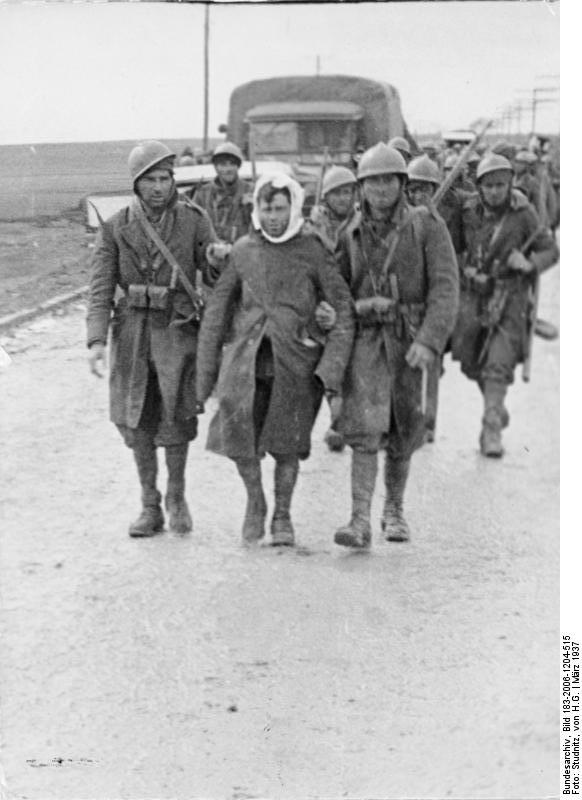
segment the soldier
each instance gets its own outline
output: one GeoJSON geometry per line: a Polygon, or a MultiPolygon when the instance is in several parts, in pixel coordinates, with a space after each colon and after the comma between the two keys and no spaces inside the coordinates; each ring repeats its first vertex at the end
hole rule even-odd
{"type": "Polygon", "coordinates": [[[513,186],[522,192],[533,207],[537,210],[539,215],[540,193],[540,182],[531,172],[532,167],[537,163],[537,158],[534,154],[527,150],[521,150],[516,155],[512,163],[514,169],[515,175],[513,186]]]}
{"type": "Polygon", "coordinates": [[[477,167],[481,160],[481,156],[477,152],[473,151],[468,157],[467,164],[466,181],[470,186],[471,191],[476,191],[476,171],[477,167]]]}
{"type": "Polygon", "coordinates": [[[458,298],[458,272],[450,237],[442,218],[425,208],[411,209],[405,201],[406,163],[395,149],[379,142],[362,156],[358,170],[362,198],[361,209],[340,236],[337,254],[340,270],[351,288],[357,319],[356,337],[343,389],[343,404],[337,426],[352,450],[351,478],[352,510],[350,522],[335,533],[335,543],[352,548],[367,548],[371,542],[370,508],[377,474],[379,450],[386,450],[384,474],[386,493],[382,524],[387,541],[406,541],[409,537],[408,526],[403,516],[403,500],[412,452],[423,443],[424,427],[422,392],[422,373],[442,351],[454,325],[458,298]]]}
{"type": "Polygon", "coordinates": [[[243,543],[257,542],[263,538],[267,507],[261,480],[261,460],[268,452],[275,460],[275,506],[271,524],[272,545],[293,545],[295,540],[290,508],[300,461],[309,457],[311,432],[324,392],[335,410],[352,344],[354,323],[350,294],[335,265],[334,259],[317,236],[304,231],[302,212],[303,190],[296,181],[285,175],[263,176],[255,186],[252,222],[255,230],[234,244],[229,263],[212,293],[201,330],[197,379],[197,398],[203,404],[217,383],[218,410],[210,424],[207,448],[234,460],[247,492],[247,505],[242,531],[243,543]],[[325,339],[317,329],[315,319],[317,304],[322,297],[336,310],[336,323],[325,339]]]}
{"type": "Polygon", "coordinates": [[[142,512],[128,530],[131,537],[152,536],[163,529],[164,521],[157,484],[157,447],[165,447],[168,481],[165,502],[171,529],[182,534],[191,530],[192,521],[184,495],[186,465],[189,443],[197,434],[197,420],[193,387],[199,311],[198,295],[194,287],[197,271],[210,286],[217,275],[207,262],[207,251],[214,238],[211,223],[203,210],[179,199],[173,177],[174,155],[164,143],[149,141],[136,146],[129,155],[129,167],[135,197],[132,203],[102,224],[93,260],[87,326],[90,370],[102,377],[108,331],[111,335],[110,382],[110,415],[128,447],[132,449],[142,490],[142,512]]]}
{"type": "Polygon", "coordinates": [[[353,216],[356,193],[357,181],[352,171],[345,167],[339,166],[331,166],[325,173],[322,186],[322,203],[312,206],[309,222],[307,229],[315,229],[331,252],[335,251],[341,230],[346,226],[353,216]]]}
{"type": "MultiPolygon", "coordinates": [[[[193,200],[208,213],[220,242],[231,246],[239,238],[249,231],[252,202],[252,185],[248,182],[240,179],[238,173],[243,161],[242,153],[234,143],[224,142],[217,146],[212,155],[212,163],[217,174],[215,180],[198,188],[194,193],[193,200]]],[[[219,250],[221,256],[229,254],[231,247],[226,247],[219,250]]]]}
{"type": "Polygon", "coordinates": [[[462,372],[477,383],[485,400],[480,439],[481,454],[488,457],[501,457],[503,453],[501,430],[509,424],[509,415],[504,403],[508,387],[513,383],[515,367],[526,355],[532,284],[539,273],[554,264],[558,257],[557,249],[548,231],[540,226],[538,216],[523,194],[512,188],[513,167],[505,157],[491,153],[482,160],[477,171],[478,193],[467,200],[463,212],[465,246],[460,311],[453,338],[453,358],[460,361],[462,372]]]}
{"type": "Polygon", "coordinates": [[[396,136],[389,140],[387,144],[388,146],[397,150],[403,158],[406,164],[410,162],[412,155],[410,145],[405,138],[400,136],[396,136]]]}
{"type": "MultiPolygon", "coordinates": [[[[306,230],[315,230],[331,252],[335,252],[338,241],[339,235],[353,217],[357,186],[357,181],[352,171],[343,166],[331,166],[324,175],[322,189],[322,203],[312,207],[309,221],[306,226],[306,230]]],[[[341,452],[344,448],[343,437],[331,427],[326,432],[324,439],[330,451],[335,452],[341,452]]],[[[333,316],[329,319],[328,328],[333,326],[333,316]]],[[[328,310],[333,314],[333,308],[328,310]]],[[[319,325],[323,324],[320,318],[319,325]]]]}
{"type": "MultiPolygon", "coordinates": [[[[438,166],[425,155],[413,159],[408,166],[408,180],[406,189],[409,202],[412,207],[422,206],[432,209],[432,198],[441,181],[438,166]]],[[[426,429],[424,441],[428,443],[434,443],[438,405],[438,396],[439,380],[443,372],[442,361],[442,356],[437,355],[427,371],[425,422],[426,429]]]]}

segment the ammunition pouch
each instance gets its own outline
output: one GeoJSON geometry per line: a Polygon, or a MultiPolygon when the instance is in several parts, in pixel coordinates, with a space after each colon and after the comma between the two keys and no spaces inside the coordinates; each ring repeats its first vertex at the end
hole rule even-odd
{"type": "Polygon", "coordinates": [[[356,306],[357,324],[359,329],[374,328],[387,328],[393,336],[399,339],[414,339],[423,321],[426,307],[424,303],[409,304],[399,303],[390,298],[372,297],[357,301],[356,306]]]}
{"type": "Polygon", "coordinates": [[[167,311],[171,304],[171,298],[174,291],[168,286],[159,286],[144,284],[130,284],[126,292],[128,308],[149,309],[155,311],[167,311]]]}

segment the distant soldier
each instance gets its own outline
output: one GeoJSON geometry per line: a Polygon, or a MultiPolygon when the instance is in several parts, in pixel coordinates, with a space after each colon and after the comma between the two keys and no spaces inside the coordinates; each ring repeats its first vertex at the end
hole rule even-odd
{"type": "Polygon", "coordinates": [[[174,154],[161,142],[149,141],[136,146],[129,155],[129,167],[135,196],[130,206],[123,209],[102,224],[93,258],[87,324],[90,370],[101,377],[108,334],[111,341],[110,376],[110,415],[128,447],[132,449],[142,490],[142,512],[128,530],[131,537],[153,536],[164,528],[161,496],[157,488],[157,446],[165,449],[168,480],[165,502],[170,528],[179,533],[186,533],[192,528],[192,521],[185,497],[185,470],[189,445],[198,433],[194,387],[196,364],[197,331],[200,317],[199,296],[195,288],[197,272],[208,286],[212,286],[218,273],[208,264],[210,246],[216,239],[205,211],[179,198],[173,176],[174,154]]]}
{"type": "Polygon", "coordinates": [[[195,165],[194,153],[191,147],[187,146],[183,149],[179,159],[178,166],[188,166],[195,165]]]}
{"type": "Polygon", "coordinates": [[[422,374],[442,350],[454,326],[458,297],[458,272],[450,237],[441,217],[424,208],[411,209],[404,198],[407,174],[405,161],[397,150],[380,143],[365,152],[359,163],[358,174],[362,195],[361,208],[340,236],[337,254],[340,270],[351,288],[357,319],[356,338],[343,389],[343,404],[337,427],[352,450],[351,478],[352,510],[350,522],[335,533],[335,542],[346,547],[365,548],[371,544],[370,508],[378,470],[378,451],[386,450],[384,481],[386,492],[382,523],[387,541],[406,541],[409,537],[408,526],[403,516],[403,501],[412,453],[422,444],[425,431],[422,396],[422,374]]]}
{"type": "Polygon", "coordinates": [[[198,188],[193,195],[193,201],[208,213],[220,242],[229,246],[221,249],[219,254],[223,256],[230,251],[230,247],[237,239],[249,232],[252,207],[252,186],[249,182],[241,180],[238,173],[243,161],[242,152],[233,142],[222,142],[214,151],[211,160],[217,174],[215,180],[198,188]]]}
{"type": "MultiPolygon", "coordinates": [[[[426,208],[432,209],[432,198],[441,181],[439,170],[437,166],[426,154],[412,160],[408,166],[408,181],[406,189],[409,202],[412,207],[422,206],[426,208]]],[[[441,355],[436,355],[434,360],[427,370],[425,421],[426,430],[424,440],[429,443],[434,442],[438,407],[438,397],[439,381],[443,371],[441,355]]]]}
{"type": "Polygon", "coordinates": [[[469,184],[470,182],[471,190],[476,190],[476,173],[477,167],[481,160],[481,156],[477,152],[473,151],[468,157],[467,164],[466,179],[469,184]]]}
{"type": "Polygon", "coordinates": [[[406,164],[408,164],[412,158],[412,154],[410,145],[406,138],[400,136],[396,136],[389,140],[387,144],[388,146],[397,150],[403,158],[406,164]]]}
{"type": "Polygon", "coordinates": [[[467,199],[463,212],[464,235],[466,243],[459,316],[453,337],[453,358],[460,361],[462,372],[479,385],[484,401],[480,447],[483,456],[500,458],[503,454],[501,430],[509,424],[509,415],[504,403],[508,387],[513,383],[515,366],[526,358],[532,287],[536,276],[556,262],[558,255],[556,246],[549,232],[541,226],[538,216],[523,194],[512,188],[513,167],[505,157],[491,153],[482,160],[477,171],[478,193],[467,199]]]}
{"type": "Polygon", "coordinates": [[[513,186],[521,191],[527,199],[539,214],[540,196],[540,182],[532,173],[532,169],[537,162],[537,156],[529,150],[521,150],[516,155],[512,163],[515,175],[513,186]]]}
{"type": "MultiPolygon", "coordinates": [[[[306,225],[306,230],[315,230],[332,253],[336,250],[340,233],[353,218],[357,187],[357,181],[353,172],[345,167],[339,166],[332,166],[326,172],[323,179],[322,192],[322,202],[312,208],[309,221],[306,225]]],[[[325,434],[325,441],[332,452],[341,452],[344,447],[343,437],[336,431],[331,426],[325,434]]],[[[333,315],[328,324],[333,325],[333,315]]],[[[318,313],[322,314],[321,307],[318,313]]]]}

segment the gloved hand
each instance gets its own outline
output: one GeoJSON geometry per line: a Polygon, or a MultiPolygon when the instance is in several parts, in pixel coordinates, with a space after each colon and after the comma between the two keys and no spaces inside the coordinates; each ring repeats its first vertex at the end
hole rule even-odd
{"type": "Polygon", "coordinates": [[[432,364],[436,356],[433,350],[422,344],[415,342],[410,346],[405,358],[409,366],[413,368],[426,369],[432,364]]]}
{"type": "Polygon", "coordinates": [[[507,260],[507,266],[514,270],[526,273],[533,271],[533,266],[529,260],[520,252],[517,250],[513,250],[507,260]]]}
{"type": "Polygon", "coordinates": [[[89,360],[90,372],[100,378],[104,377],[106,362],[106,349],[104,344],[100,342],[96,342],[91,345],[89,352],[89,360]]]}
{"type": "Polygon", "coordinates": [[[337,317],[335,310],[330,304],[325,301],[321,301],[317,307],[315,313],[315,318],[318,325],[323,331],[329,331],[334,327],[337,317]]]}

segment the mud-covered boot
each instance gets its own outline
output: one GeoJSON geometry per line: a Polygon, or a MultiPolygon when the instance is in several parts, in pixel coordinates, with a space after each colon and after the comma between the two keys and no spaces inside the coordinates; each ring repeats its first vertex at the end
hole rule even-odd
{"type": "Polygon", "coordinates": [[[142,491],[142,510],[138,518],[129,527],[129,537],[152,537],[164,529],[164,518],[161,506],[161,496],[156,487],[157,473],[157,456],[155,447],[151,438],[140,437],[133,448],[134,459],[137,467],[142,491]]]}
{"type": "Polygon", "coordinates": [[[409,541],[410,537],[409,527],[403,515],[403,502],[405,489],[410,467],[410,459],[393,459],[387,452],[384,470],[384,480],[386,492],[381,525],[386,541],[402,542],[409,541]]]}
{"type": "Polygon", "coordinates": [[[267,507],[262,485],[261,472],[261,464],[258,458],[237,459],[235,463],[240,476],[243,480],[247,493],[247,502],[242,531],[243,542],[249,544],[256,542],[263,538],[265,534],[265,522],[267,507]]]}
{"type": "Polygon", "coordinates": [[[345,447],[345,443],[343,435],[339,432],[332,428],[328,428],[324,437],[324,441],[327,445],[329,451],[334,452],[342,452],[345,447]]]}
{"type": "Polygon", "coordinates": [[[185,471],[188,453],[188,443],[172,445],[165,448],[168,477],[167,491],[165,499],[165,506],[169,516],[169,528],[176,533],[183,534],[192,531],[192,520],[185,496],[185,471]]]}
{"type": "Polygon", "coordinates": [[[299,462],[297,456],[275,456],[276,461],[274,478],[275,506],[270,528],[271,536],[271,542],[273,546],[293,546],[295,542],[294,531],[290,514],[290,509],[293,492],[296,484],[299,468],[299,462]]]}
{"type": "Polygon", "coordinates": [[[334,536],[334,542],[339,545],[357,549],[369,548],[371,541],[371,526],[370,519],[371,505],[377,474],[378,453],[369,453],[352,450],[351,475],[352,512],[350,522],[337,530],[334,536]]]}
{"type": "Polygon", "coordinates": [[[482,428],[479,440],[481,453],[486,457],[495,458],[501,458],[504,453],[501,432],[509,423],[509,415],[504,404],[507,389],[506,385],[496,381],[484,381],[481,386],[484,399],[484,414],[482,420],[482,428]]]}

